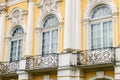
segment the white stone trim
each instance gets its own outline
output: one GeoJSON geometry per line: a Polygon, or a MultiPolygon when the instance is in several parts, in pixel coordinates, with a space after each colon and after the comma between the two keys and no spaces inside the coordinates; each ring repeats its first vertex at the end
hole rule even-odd
{"type": "Polygon", "coordinates": [[[25,17],[26,12],[27,14],[26,10],[20,9],[22,8],[15,7],[15,9],[14,7],[10,13],[11,14],[7,16],[10,21],[12,21],[12,17],[13,19],[12,14],[17,10],[19,10],[21,15],[20,17],[23,17],[23,21],[21,20],[20,19],[21,23],[13,24],[10,22],[10,26],[7,34],[7,37],[11,37],[11,32],[12,32],[14,28],[16,28],[17,25],[21,25],[22,29],[23,28],[25,34],[26,32],[26,30],[25,17]]]}
{"type": "MultiPolygon", "coordinates": [[[[23,39],[23,43],[22,52],[21,56],[23,56],[24,49],[24,45],[26,32],[25,18],[26,11],[20,8],[16,8],[18,7],[14,8],[10,13],[11,14],[7,16],[10,21],[10,25],[7,33],[6,39],[7,45],[7,50],[8,48],[7,52],[7,56],[6,60],[9,61],[10,59],[11,43],[12,39],[13,41],[12,34],[13,32],[17,27],[19,24],[21,26],[24,32],[24,34],[20,37],[23,39]],[[13,24],[11,22],[13,17],[12,16],[12,15],[14,12],[15,11],[18,10],[19,10],[21,15],[20,17],[24,19],[19,21],[21,21],[21,23],[13,24]]],[[[14,41],[16,39],[17,41],[18,37],[16,37],[15,39],[14,37],[14,41]]]]}
{"type": "MultiPolygon", "coordinates": [[[[37,22],[37,28],[36,29],[37,29],[37,35],[38,35],[38,54],[41,54],[42,53],[41,51],[42,51],[42,32],[43,32],[42,28],[43,28],[43,25],[46,18],[51,15],[55,15],[57,18],[60,24],[60,25],[57,26],[57,29],[58,29],[58,40],[63,40],[61,39],[62,38],[62,33],[60,33],[62,28],[61,22],[62,23],[62,17],[59,11],[50,11],[50,12],[47,12],[41,15],[41,14],[39,14],[40,15],[38,19],[38,22],[37,22]],[[60,33],[60,34],[59,33],[60,33]]],[[[60,46],[61,47],[62,45],[58,46],[58,51],[60,46]]],[[[58,43],[58,45],[61,43],[58,43]]],[[[60,42],[60,41],[57,41],[60,42]]]]}
{"type": "Polygon", "coordinates": [[[73,42],[74,38],[73,40],[74,37],[74,32],[75,32],[73,28],[74,25],[75,27],[74,22],[74,1],[76,0],[66,0],[65,9],[65,19],[64,32],[64,49],[73,48],[74,48],[74,43],[73,45],[74,41],[73,42]],[[73,30],[72,31],[72,29],[73,29],[73,30]]]}
{"type": "Polygon", "coordinates": [[[91,11],[93,11],[94,7],[98,6],[99,5],[108,5],[109,7],[112,11],[112,13],[118,12],[117,11],[117,7],[116,9],[115,2],[113,0],[111,1],[107,1],[103,2],[105,1],[103,0],[99,1],[94,2],[96,3],[89,4],[88,2],[88,5],[86,9],[87,9],[85,12],[84,19],[89,19],[90,15],[91,15],[91,11]]]}
{"type": "Polygon", "coordinates": [[[32,51],[33,49],[32,50],[33,44],[33,36],[34,22],[34,2],[30,1],[29,4],[29,8],[27,9],[29,9],[28,13],[28,17],[27,28],[26,41],[25,55],[29,55],[28,56],[32,55],[32,51]]]}
{"type": "Polygon", "coordinates": [[[0,61],[2,61],[4,52],[4,40],[5,32],[4,34],[5,30],[5,24],[6,16],[5,18],[6,14],[1,14],[0,19],[0,61]]]}
{"type": "Polygon", "coordinates": [[[62,17],[60,13],[61,12],[57,12],[51,11],[51,12],[43,14],[44,15],[40,15],[37,23],[37,27],[42,27],[44,22],[45,18],[50,15],[55,15],[61,24],[62,22],[62,17]]]}
{"type": "Polygon", "coordinates": [[[33,75],[24,71],[17,71],[18,76],[18,80],[33,80],[33,75]]]}
{"type": "MultiPolygon", "coordinates": [[[[91,19],[91,14],[93,13],[94,9],[94,7],[101,5],[105,5],[109,7],[111,9],[112,13],[113,14],[117,13],[117,9],[113,0],[107,1],[97,0],[99,1],[95,1],[95,2],[90,4],[89,2],[88,5],[88,6],[84,16],[84,21],[85,27],[86,29],[84,30],[86,30],[88,34],[87,35],[85,31],[84,34],[85,32],[85,40],[86,40],[84,44],[86,45],[84,46],[88,49],[91,49],[91,38],[90,37],[91,35],[88,31],[90,30],[90,26],[92,22],[90,21],[97,22],[97,20],[99,21],[99,19],[96,19],[92,20],[91,19]]],[[[108,19],[112,21],[112,25],[114,26],[114,21],[115,23],[116,21],[115,25],[116,24],[115,28],[117,31],[115,34],[114,33],[114,27],[113,28],[113,46],[115,46],[114,42],[115,44],[114,40],[115,36],[114,35],[116,35],[116,43],[117,41],[116,45],[118,45],[118,30],[117,30],[118,28],[118,24],[117,19],[118,15],[116,14],[117,15],[112,15],[105,18],[104,17],[100,19],[102,21],[107,20],[108,19]],[[103,19],[105,20],[102,20],[103,19]]]]}
{"type": "Polygon", "coordinates": [[[7,6],[11,6],[17,4],[27,1],[28,0],[10,0],[7,4],[7,6]]]}
{"type": "Polygon", "coordinates": [[[81,45],[82,41],[82,29],[81,26],[82,28],[81,23],[81,14],[82,16],[81,11],[82,11],[81,8],[82,10],[81,6],[82,8],[81,3],[82,0],[74,0],[75,2],[75,6],[74,4],[75,8],[73,9],[77,10],[75,12],[75,49],[80,49],[81,50],[82,43],[81,45]]]}
{"type": "Polygon", "coordinates": [[[43,80],[50,80],[50,75],[44,75],[43,78],[43,80]]]}
{"type": "MultiPolygon", "coordinates": [[[[111,79],[109,80],[114,80],[114,78],[106,75],[103,76],[105,77],[101,77],[102,78],[111,79]]],[[[94,76],[96,77],[93,77],[87,80],[92,80],[99,79],[100,77],[94,76]]]]}

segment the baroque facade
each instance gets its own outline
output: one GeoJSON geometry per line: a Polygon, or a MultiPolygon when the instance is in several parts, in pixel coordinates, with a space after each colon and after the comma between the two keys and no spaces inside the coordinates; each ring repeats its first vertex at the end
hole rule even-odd
{"type": "Polygon", "coordinates": [[[120,21],[119,13],[120,11],[120,4],[119,0],[0,0],[0,80],[120,80],[120,25],[119,27],[120,21]]]}

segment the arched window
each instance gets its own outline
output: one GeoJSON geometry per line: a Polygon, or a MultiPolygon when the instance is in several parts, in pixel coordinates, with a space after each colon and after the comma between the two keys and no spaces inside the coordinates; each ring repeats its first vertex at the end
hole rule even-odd
{"type": "Polygon", "coordinates": [[[97,79],[94,80],[112,80],[110,79],[104,78],[101,78],[97,79]]]}
{"type": "Polygon", "coordinates": [[[103,5],[101,5],[94,9],[93,13],[92,11],[91,20],[91,26],[90,30],[91,38],[91,49],[102,48],[108,47],[112,47],[113,45],[113,24],[111,16],[112,16],[112,12],[111,11],[108,7],[109,6],[103,5]]]}
{"type": "Polygon", "coordinates": [[[11,46],[10,57],[10,61],[19,60],[21,58],[22,52],[23,41],[23,37],[22,37],[24,33],[24,32],[21,26],[17,26],[17,28],[13,31],[11,41],[11,46]]]}
{"type": "Polygon", "coordinates": [[[43,26],[42,40],[42,53],[45,54],[52,53],[56,53],[58,48],[58,26],[59,22],[56,16],[54,15],[49,15],[45,20],[43,26]]]}

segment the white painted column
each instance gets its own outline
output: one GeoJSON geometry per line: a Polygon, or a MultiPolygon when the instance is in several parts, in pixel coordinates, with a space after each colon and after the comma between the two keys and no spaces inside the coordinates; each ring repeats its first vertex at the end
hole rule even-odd
{"type": "Polygon", "coordinates": [[[18,80],[33,80],[33,75],[28,73],[24,71],[19,71],[17,72],[18,76],[18,80]]]}
{"type": "Polygon", "coordinates": [[[6,13],[6,7],[2,7],[4,6],[0,7],[2,11],[0,13],[1,13],[0,16],[0,61],[2,61],[4,50],[4,37],[5,33],[4,35],[5,28],[5,24],[6,16],[5,11],[6,13]]]}
{"type": "Polygon", "coordinates": [[[81,49],[81,34],[82,36],[81,32],[82,34],[81,25],[81,0],[73,0],[76,1],[75,4],[76,8],[75,6],[75,13],[76,11],[75,16],[75,49],[81,49]]]}
{"type": "Polygon", "coordinates": [[[84,77],[83,70],[79,69],[75,67],[72,66],[77,65],[77,55],[76,54],[68,53],[66,54],[61,54],[60,53],[59,58],[58,62],[59,60],[58,65],[58,72],[57,76],[58,74],[58,79],[56,80],[84,80],[84,77]]]}
{"type": "Polygon", "coordinates": [[[72,1],[74,0],[66,0],[66,4],[65,9],[66,13],[65,11],[65,23],[64,30],[65,28],[64,33],[64,49],[71,48],[72,48],[72,24],[73,26],[72,22],[73,24],[72,20],[73,22],[72,17],[72,1]]]}
{"type": "Polygon", "coordinates": [[[27,31],[26,40],[26,44],[25,55],[29,55],[28,56],[32,54],[32,47],[33,41],[32,43],[33,39],[33,30],[34,24],[33,26],[34,22],[34,0],[28,0],[29,5],[28,12],[28,22],[27,31]]]}

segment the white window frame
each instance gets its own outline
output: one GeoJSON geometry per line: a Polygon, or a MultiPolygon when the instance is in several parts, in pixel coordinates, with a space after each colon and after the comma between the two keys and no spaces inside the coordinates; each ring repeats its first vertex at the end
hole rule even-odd
{"type": "MultiPolygon", "coordinates": [[[[49,37],[50,37],[49,43],[51,44],[49,46],[50,46],[49,48],[49,53],[48,54],[53,52],[51,52],[51,45],[53,44],[51,42],[52,42],[51,36],[52,36],[52,32],[53,30],[58,30],[58,26],[53,27],[45,29],[44,27],[42,31],[42,39],[43,39],[43,34],[44,32],[50,32],[50,36],[49,37]]],[[[57,43],[57,52],[58,52],[58,43],[57,43]]],[[[43,50],[41,46],[41,50],[43,50]]],[[[57,38],[60,36],[57,36],[57,38]]],[[[43,42],[42,42],[42,45],[43,45],[43,42]]],[[[59,33],[59,31],[58,32],[59,33]]],[[[58,39],[57,40],[58,40],[58,39]]],[[[58,42],[58,41],[57,41],[58,42]]]]}
{"type": "MultiPolygon", "coordinates": [[[[89,38],[88,43],[88,49],[91,49],[91,26],[92,24],[96,24],[100,23],[101,24],[101,28],[103,28],[103,23],[106,22],[112,21],[112,33],[113,41],[112,39],[113,43],[112,41],[113,45],[111,46],[114,46],[114,27],[113,29],[114,22],[112,16],[113,15],[109,15],[107,16],[99,18],[91,19],[90,20],[90,22],[88,28],[88,40],[89,38]]],[[[101,29],[101,45],[102,43],[101,48],[103,48],[103,31],[102,33],[103,29],[101,29]]],[[[93,10],[91,16],[89,17],[91,17],[93,13],[95,10],[96,9],[99,7],[104,6],[106,5],[102,5],[100,6],[99,6],[93,10]]]]}
{"type": "Polygon", "coordinates": [[[38,23],[42,24],[36,28],[38,37],[38,55],[42,55],[42,44],[43,36],[43,32],[44,32],[52,30],[56,30],[57,28],[58,32],[58,40],[57,43],[58,41],[57,49],[58,47],[57,51],[58,53],[61,47],[61,42],[62,44],[61,40],[62,42],[61,38],[62,40],[62,35],[61,31],[62,27],[61,20],[60,21],[59,16],[56,15],[58,14],[54,14],[50,13],[51,14],[44,15],[42,18],[41,22],[38,23]],[[52,15],[56,16],[58,20],[58,24],[51,27],[44,27],[43,29],[43,25],[45,21],[47,18],[46,16],[49,16],[47,17],[51,16],[52,15]]]}
{"type": "MultiPolygon", "coordinates": [[[[56,17],[56,15],[48,15],[44,20],[42,25],[41,38],[41,46],[40,44],[41,48],[40,46],[41,53],[39,54],[44,54],[42,52],[43,48],[42,50],[43,41],[42,43],[43,39],[43,34],[44,32],[48,32],[49,30],[50,34],[49,38],[50,36],[50,42],[49,40],[50,45],[49,49],[49,53],[46,54],[52,53],[51,52],[51,47],[52,43],[51,45],[52,40],[51,39],[52,31],[54,30],[58,30],[58,35],[57,37],[58,39],[57,38],[58,41],[56,42],[59,42],[59,34],[60,32],[59,23],[59,19],[58,22],[58,24],[57,25],[49,26],[51,27],[47,26],[49,27],[44,27],[44,24],[48,17],[53,16],[55,16],[58,20],[57,15],[56,17]]],[[[58,52],[59,44],[59,43],[57,43],[57,52],[58,52]]]]}
{"type": "MultiPolygon", "coordinates": [[[[10,42],[9,47],[9,60],[10,62],[11,54],[11,45],[12,41],[17,41],[17,48],[16,52],[18,52],[18,41],[21,40],[23,41],[22,44],[22,48],[21,59],[22,57],[24,45],[24,30],[23,30],[23,34],[22,34],[18,36],[12,37],[12,35],[14,31],[15,30],[19,27],[21,27],[23,29],[22,27],[20,26],[17,27],[13,30],[11,34],[11,38],[9,42],[10,42]]],[[[17,60],[18,53],[16,53],[16,59],[14,60],[17,60]]]]}
{"type": "Polygon", "coordinates": [[[43,80],[50,80],[50,75],[43,75],[43,80]]]}
{"type": "Polygon", "coordinates": [[[100,24],[100,29],[101,27],[100,33],[101,31],[101,37],[100,35],[101,39],[101,48],[103,48],[103,25],[106,21],[107,22],[111,21],[112,23],[112,38],[113,36],[112,41],[113,41],[112,44],[113,42],[112,46],[114,46],[114,35],[113,22],[111,18],[108,19],[100,20],[99,21],[91,22],[89,29],[89,35],[88,33],[89,37],[90,35],[89,40],[90,46],[89,44],[89,49],[91,49],[91,26],[93,24],[100,24]]]}

